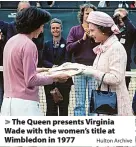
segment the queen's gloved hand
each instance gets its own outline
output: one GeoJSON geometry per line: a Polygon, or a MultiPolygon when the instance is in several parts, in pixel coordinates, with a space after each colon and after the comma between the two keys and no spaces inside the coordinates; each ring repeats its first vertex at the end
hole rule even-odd
{"type": "Polygon", "coordinates": [[[86,66],[86,67],[82,72],[83,75],[89,76],[93,75],[94,71],[95,71],[92,66],[86,66]]]}

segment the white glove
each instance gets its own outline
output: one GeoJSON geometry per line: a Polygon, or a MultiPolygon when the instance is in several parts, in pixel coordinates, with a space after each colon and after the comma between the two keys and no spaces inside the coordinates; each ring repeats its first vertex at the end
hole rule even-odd
{"type": "Polygon", "coordinates": [[[85,70],[83,70],[82,74],[87,75],[85,76],[89,76],[93,75],[94,71],[93,67],[91,66],[86,66],[85,70]]]}

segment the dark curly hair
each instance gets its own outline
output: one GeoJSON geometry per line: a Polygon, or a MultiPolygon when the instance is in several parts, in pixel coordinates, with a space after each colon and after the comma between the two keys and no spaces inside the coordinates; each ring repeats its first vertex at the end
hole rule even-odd
{"type": "Polygon", "coordinates": [[[85,3],[87,4],[80,5],[80,11],[78,13],[78,19],[81,24],[83,23],[84,10],[87,8],[90,8],[94,10],[95,11],[98,9],[93,5],[89,3],[85,3]]]}
{"type": "Polygon", "coordinates": [[[16,28],[18,33],[26,34],[30,34],[32,32],[36,30],[43,24],[48,22],[49,20],[50,22],[51,17],[50,13],[42,9],[34,7],[30,7],[28,8],[21,10],[23,11],[18,12],[15,20],[16,28]]]}

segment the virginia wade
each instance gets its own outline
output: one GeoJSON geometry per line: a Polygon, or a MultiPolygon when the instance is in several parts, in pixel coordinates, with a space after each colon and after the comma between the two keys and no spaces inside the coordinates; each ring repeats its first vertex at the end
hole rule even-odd
{"type": "Polygon", "coordinates": [[[102,138],[104,139],[97,138],[96,141],[98,143],[132,143],[132,139],[128,139],[124,138],[119,139],[115,138],[117,139],[110,139],[102,138]]]}

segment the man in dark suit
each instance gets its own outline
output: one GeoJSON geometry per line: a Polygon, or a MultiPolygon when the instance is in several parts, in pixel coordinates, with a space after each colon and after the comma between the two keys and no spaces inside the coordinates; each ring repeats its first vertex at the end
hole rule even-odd
{"type": "MultiPolygon", "coordinates": [[[[36,38],[33,38],[33,42],[36,44],[38,51],[38,67],[41,67],[41,63],[42,65],[41,61],[41,57],[43,46],[44,38],[44,34],[42,33],[37,37],[39,38],[34,39],[36,38]]],[[[17,31],[15,26],[15,22],[13,20],[12,22],[8,24],[7,36],[7,40],[8,40],[13,36],[17,34],[17,31]]],[[[30,3],[27,1],[21,1],[21,3],[20,1],[18,5],[17,12],[18,12],[26,8],[29,8],[30,7],[30,3]]]]}
{"type": "MultiPolygon", "coordinates": [[[[43,65],[44,67],[49,68],[55,67],[60,65],[64,63],[65,62],[71,61],[71,57],[66,50],[66,40],[61,36],[62,28],[62,23],[60,19],[54,18],[53,20],[52,18],[50,25],[51,29],[51,33],[53,38],[52,40],[48,41],[44,44],[44,48],[42,57],[43,65]]],[[[46,115],[49,116],[58,116],[58,107],[59,109],[59,115],[62,116],[67,116],[68,114],[69,97],[70,95],[71,85],[73,84],[72,79],[69,79],[67,82],[63,83],[54,83],[51,85],[46,86],[44,87],[45,91],[47,106],[47,111],[46,115]],[[50,95],[50,91],[54,89],[56,87],[57,87],[62,95],[63,96],[63,100],[58,103],[55,103],[51,94],[50,95]]]]}
{"type": "MultiPolygon", "coordinates": [[[[7,31],[8,23],[3,21],[0,21],[0,66],[3,66],[3,50],[7,40],[6,39],[7,31]]],[[[1,108],[1,107],[3,99],[4,90],[3,81],[3,72],[0,71],[0,110],[1,108]]]]}

